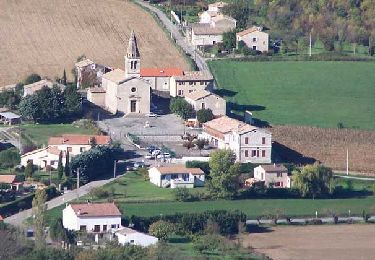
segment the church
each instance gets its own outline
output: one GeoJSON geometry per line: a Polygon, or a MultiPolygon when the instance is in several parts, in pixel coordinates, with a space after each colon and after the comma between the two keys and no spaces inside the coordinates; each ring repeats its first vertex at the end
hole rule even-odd
{"type": "Polygon", "coordinates": [[[128,45],[127,52],[124,58],[125,63],[124,65],[125,71],[120,69],[115,69],[102,75],[101,76],[101,87],[93,87],[88,90],[87,95],[88,101],[94,104],[102,107],[114,114],[121,114],[126,115],[132,113],[139,113],[143,114],[151,112],[150,111],[151,86],[150,82],[141,77],[141,73],[140,69],[141,63],[140,53],[138,48],[137,41],[134,31],[132,31],[128,45]]]}

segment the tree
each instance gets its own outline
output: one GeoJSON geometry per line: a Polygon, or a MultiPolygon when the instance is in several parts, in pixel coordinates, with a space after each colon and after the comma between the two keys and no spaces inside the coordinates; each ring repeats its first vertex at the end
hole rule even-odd
{"type": "Polygon", "coordinates": [[[49,229],[49,233],[52,240],[60,242],[61,241],[66,241],[67,239],[67,235],[62,223],[62,219],[60,218],[56,218],[58,219],[54,219],[51,224],[49,229]]]}
{"type": "Polygon", "coordinates": [[[201,150],[205,148],[203,147],[208,144],[208,140],[206,139],[197,139],[195,142],[195,144],[199,150],[201,154],[201,150]]]}
{"type": "Polygon", "coordinates": [[[236,0],[238,1],[234,1],[223,8],[223,13],[237,20],[237,28],[241,29],[245,29],[246,28],[250,10],[249,9],[249,1],[245,0],[236,0]]]}
{"type": "Polygon", "coordinates": [[[28,161],[25,169],[25,177],[28,178],[32,178],[34,171],[34,167],[32,161],[28,161]]]}
{"type": "Polygon", "coordinates": [[[211,169],[210,176],[211,179],[209,183],[208,187],[210,191],[214,196],[226,198],[233,198],[237,193],[239,187],[239,183],[238,179],[240,175],[240,164],[235,162],[236,157],[232,150],[227,149],[219,150],[211,153],[211,157],[209,161],[209,165],[211,169]]]}
{"type": "Polygon", "coordinates": [[[211,109],[202,109],[197,111],[197,119],[199,122],[200,123],[205,123],[212,120],[213,118],[214,120],[214,116],[211,109]]]}
{"type": "Polygon", "coordinates": [[[37,248],[43,248],[45,245],[45,232],[44,227],[45,229],[46,211],[46,204],[47,197],[46,193],[44,189],[40,189],[36,191],[35,196],[32,202],[32,210],[34,219],[35,233],[35,244],[37,248]]]}
{"type": "Polygon", "coordinates": [[[26,78],[23,83],[25,84],[23,85],[26,85],[34,83],[40,81],[41,79],[40,75],[34,73],[32,74],[31,74],[28,76],[26,78]]]}
{"type": "Polygon", "coordinates": [[[66,178],[70,177],[70,170],[71,172],[70,165],[70,161],[69,163],[70,158],[69,151],[66,152],[65,165],[64,170],[64,174],[66,178]]]}
{"type": "Polygon", "coordinates": [[[185,120],[191,116],[193,112],[193,108],[185,99],[178,97],[172,97],[170,103],[170,108],[171,112],[179,116],[185,120]]]}
{"type": "Polygon", "coordinates": [[[72,86],[69,86],[65,89],[64,93],[65,101],[65,106],[67,114],[72,116],[77,115],[81,112],[81,98],[78,92],[77,91],[76,87],[72,86]]]}
{"type": "Polygon", "coordinates": [[[225,49],[226,50],[230,51],[234,49],[236,46],[236,32],[234,31],[230,31],[228,32],[224,32],[223,35],[223,45],[225,49]]]}
{"type": "Polygon", "coordinates": [[[149,229],[149,233],[154,236],[162,240],[167,240],[167,239],[171,234],[175,232],[175,225],[169,222],[161,220],[157,221],[150,225],[149,229]]]}
{"type": "Polygon", "coordinates": [[[66,71],[64,68],[62,80],[62,84],[67,85],[67,78],[66,71]]]}
{"type": "Polygon", "coordinates": [[[58,175],[59,180],[61,180],[64,174],[64,169],[62,161],[63,159],[63,152],[61,151],[60,150],[58,165],[57,169],[58,175]]]}
{"type": "Polygon", "coordinates": [[[0,165],[5,168],[9,167],[13,167],[19,164],[20,162],[20,155],[18,149],[13,147],[6,150],[0,152],[0,165]]]}
{"type": "Polygon", "coordinates": [[[22,100],[19,105],[19,111],[23,118],[30,119],[36,122],[39,117],[40,119],[41,112],[37,95],[29,95],[22,99],[22,100]]]}
{"type": "Polygon", "coordinates": [[[314,199],[318,196],[328,195],[332,193],[334,187],[333,182],[333,173],[331,169],[319,163],[316,163],[312,165],[308,165],[294,171],[292,176],[293,180],[293,185],[300,193],[302,197],[311,197],[314,199]]]}

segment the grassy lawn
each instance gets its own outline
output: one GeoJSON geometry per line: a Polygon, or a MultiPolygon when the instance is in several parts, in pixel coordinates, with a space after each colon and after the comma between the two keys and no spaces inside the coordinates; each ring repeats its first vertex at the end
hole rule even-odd
{"type": "Polygon", "coordinates": [[[36,145],[40,146],[47,143],[50,136],[56,136],[64,134],[93,134],[95,130],[77,127],[70,124],[27,124],[21,126],[23,133],[31,139],[36,145]]]}
{"type": "Polygon", "coordinates": [[[226,61],[211,61],[209,64],[220,89],[228,89],[226,99],[233,104],[234,110],[243,110],[247,109],[253,111],[255,117],[273,124],[282,124],[305,125],[324,127],[336,127],[340,121],[346,127],[357,127],[365,129],[375,129],[375,121],[371,120],[375,112],[373,101],[375,97],[375,87],[373,83],[375,79],[375,62],[332,62],[328,61],[316,62],[289,61],[285,62],[248,62],[226,61]]]}

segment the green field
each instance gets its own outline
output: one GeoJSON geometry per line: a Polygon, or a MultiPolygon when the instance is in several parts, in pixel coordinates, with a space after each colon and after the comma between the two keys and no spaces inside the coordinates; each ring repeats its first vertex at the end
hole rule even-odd
{"type": "Polygon", "coordinates": [[[218,61],[208,62],[220,89],[228,90],[222,92],[228,101],[234,103],[230,106],[236,110],[250,110],[254,112],[255,117],[271,124],[282,124],[305,125],[324,127],[336,127],[340,121],[346,127],[357,127],[365,129],[375,129],[375,122],[374,118],[375,110],[374,102],[375,98],[375,62],[340,62],[322,61],[316,62],[308,61],[262,62],[218,61]]]}
{"type": "Polygon", "coordinates": [[[58,136],[64,134],[93,134],[95,130],[91,129],[86,129],[81,127],[77,127],[71,124],[27,124],[21,126],[23,134],[30,138],[35,144],[39,146],[47,144],[49,136],[58,136]]]}

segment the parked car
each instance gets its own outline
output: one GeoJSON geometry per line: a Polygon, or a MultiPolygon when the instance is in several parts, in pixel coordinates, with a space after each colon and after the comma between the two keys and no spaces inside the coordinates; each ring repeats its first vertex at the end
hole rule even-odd
{"type": "Polygon", "coordinates": [[[161,150],[160,149],[156,149],[152,151],[151,154],[151,155],[156,156],[160,154],[161,152],[161,150]]]}
{"type": "Polygon", "coordinates": [[[158,160],[159,159],[166,158],[171,158],[171,155],[168,153],[164,153],[157,155],[158,160]]]}
{"type": "Polygon", "coordinates": [[[156,117],[160,116],[152,112],[148,113],[146,113],[145,116],[148,117],[153,117],[158,118],[156,117]]]}
{"type": "Polygon", "coordinates": [[[151,146],[146,147],[146,151],[147,149],[149,153],[151,153],[155,150],[159,149],[159,148],[153,145],[149,145],[151,146]]]}
{"type": "Polygon", "coordinates": [[[146,154],[144,158],[147,159],[154,159],[155,156],[154,156],[150,154],[147,155],[146,154]]]}
{"type": "Polygon", "coordinates": [[[128,166],[127,167],[127,171],[131,171],[132,170],[134,171],[140,168],[141,168],[145,167],[145,163],[143,162],[136,162],[128,166]]]}

